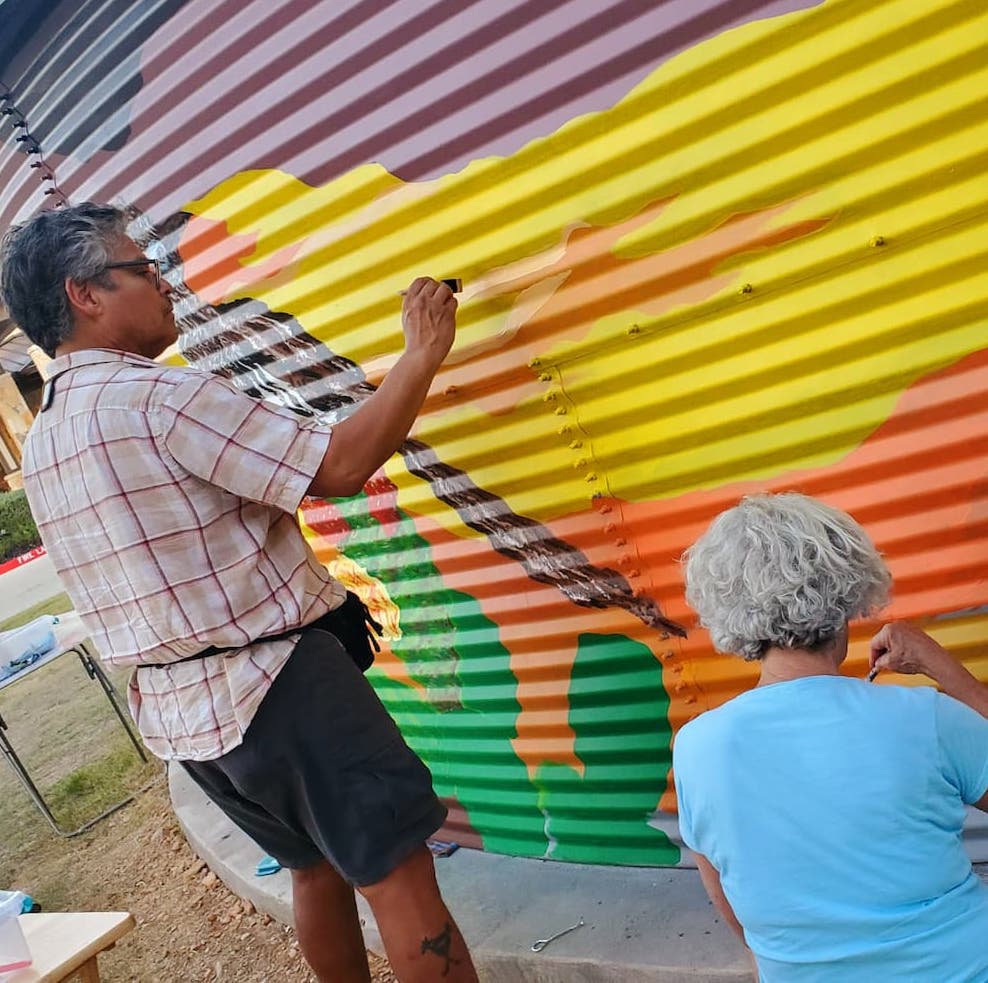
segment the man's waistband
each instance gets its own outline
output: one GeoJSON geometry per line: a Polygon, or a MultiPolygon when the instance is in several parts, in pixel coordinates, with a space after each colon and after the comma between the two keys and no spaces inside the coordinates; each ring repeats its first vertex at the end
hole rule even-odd
{"type": "Polygon", "coordinates": [[[224,647],[211,646],[197,653],[167,663],[151,664],[143,663],[138,667],[160,669],[242,650],[257,644],[285,640],[311,630],[324,630],[336,636],[363,672],[373,663],[375,653],[381,651],[377,639],[381,636],[382,626],[374,619],[369,610],[356,594],[347,590],[343,603],[336,608],[326,612],[310,623],[271,634],[258,637],[243,645],[224,647]]]}

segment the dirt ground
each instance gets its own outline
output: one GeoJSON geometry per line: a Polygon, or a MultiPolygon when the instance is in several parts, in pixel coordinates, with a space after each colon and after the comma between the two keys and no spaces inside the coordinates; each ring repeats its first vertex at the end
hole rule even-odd
{"type": "MultiPolygon", "coordinates": [[[[139,927],[99,960],[103,983],[199,983],[204,980],[231,983],[299,983],[315,979],[305,968],[292,930],[277,923],[228,891],[189,848],[171,810],[163,776],[131,805],[97,825],[91,832],[71,841],[52,838],[43,853],[23,860],[23,869],[13,873],[17,882],[44,902],[49,885],[54,885],[63,908],[99,910],[129,910],[136,919],[139,927]]],[[[396,981],[385,960],[369,955],[376,983],[396,981]]]]}

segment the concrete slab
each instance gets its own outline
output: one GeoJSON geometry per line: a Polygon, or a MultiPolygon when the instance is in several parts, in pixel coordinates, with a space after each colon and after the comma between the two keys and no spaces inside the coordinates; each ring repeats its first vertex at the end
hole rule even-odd
{"type": "MultiPolygon", "coordinates": [[[[752,980],[745,953],[713,911],[695,870],[658,868],[618,868],[565,864],[525,858],[510,858],[460,848],[453,856],[436,861],[441,888],[469,943],[483,981],[502,983],[718,983],[752,980]],[[530,945],[578,922],[582,916],[586,924],[535,954],[530,945]]],[[[169,777],[172,802],[181,825],[192,846],[232,891],[283,923],[291,923],[290,878],[286,872],[259,878],[254,872],[262,851],[203,796],[181,768],[171,767],[169,777]]],[[[357,895],[367,948],[378,953],[384,950],[369,906],[357,895]]]]}

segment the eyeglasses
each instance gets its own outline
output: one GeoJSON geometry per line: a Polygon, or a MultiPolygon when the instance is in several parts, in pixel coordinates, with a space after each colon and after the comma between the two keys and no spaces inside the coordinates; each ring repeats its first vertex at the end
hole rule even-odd
{"type": "Polygon", "coordinates": [[[144,258],[135,260],[118,262],[107,264],[104,268],[105,270],[147,267],[153,268],[154,276],[154,285],[156,289],[160,289],[162,280],[160,259],[155,258],[144,258]]]}

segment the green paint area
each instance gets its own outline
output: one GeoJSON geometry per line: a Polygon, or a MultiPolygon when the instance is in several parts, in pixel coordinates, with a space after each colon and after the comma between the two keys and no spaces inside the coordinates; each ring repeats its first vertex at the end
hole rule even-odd
{"type": "Polygon", "coordinates": [[[581,638],[569,688],[569,722],[576,735],[575,752],[586,768],[582,777],[571,767],[550,763],[540,768],[536,777],[550,845],[548,855],[557,860],[620,865],[675,865],[681,853],[663,832],[646,825],[665,786],[671,763],[671,731],[668,721],[669,699],[662,682],[662,667],[647,647],[625,636],[584,634],[581,638]]]}
{"type": "Polygon", "coordinates": [[[569,721],[576,734],[576,753],[586,765],[585,777],[560,764],[540,767],[535,784],[512,748],[518,715],[517,683],[497,627],[471,595],[448,588],[434,562],[432,548],[389,496],[361,496],[337,503],[349,529],[338,542],[339,548],[382,582],[401,611],[402,639],[392,647],[424,692],[397,681],[373,667],[368,676],[409,743],[430,767],[438,795],[457,800],[488,851],[520,856],[550,856],[557,860],[620,865],[661,865],[678,863],[679,851],[664,834],[646,825],[664,787],[670,764],[669,701],[662,684],[662,668],[646,647],[622,635],[582,635],[571,679],[569,721]]]}
{"type": "Polygon", "coordinates": [[[410,676],[426,689],[430,702],[441,708],[448,709],[460,706],[460,684],[457,673],[459,658],[455,642],[457,630],[448,612],[449,595],[432,560],[429,544],[417,534],[411,521],[389,506],[385,517],[371,513],[369,496],[364,494],[335,502],[350,529],[337,544],[339,549],[387,586],[389,595],[401,611],[402,638],[392,643],[392,648],[405,664],[410,676]]]}
{"type": "Polygon", "coordinates": [[[544,824],[535,787],[530,783],[527,770],[512,748],[520,707],[516,696],[517,683],[509,665],[509,653],[500,641],[497,625],[485,616],[475,598],[447,587],[433,561],[431,545],[417,531],[412,520],[392,504],[373,514],[366,495],[336,503],[351,530],[338,541],[338,547],[384,584],[401,613],[402,638],[391,646],[425,694],[372,669],[367,674],[389,712],[394,716],[410,746],[425,760],[433,774],[437,795],[457,799],[488,851],[514,855],[539,856],[545,851],[544,824]]]}

